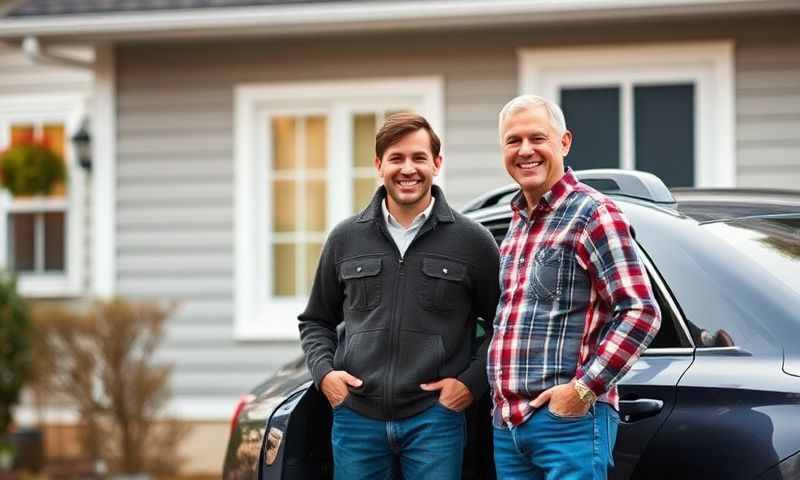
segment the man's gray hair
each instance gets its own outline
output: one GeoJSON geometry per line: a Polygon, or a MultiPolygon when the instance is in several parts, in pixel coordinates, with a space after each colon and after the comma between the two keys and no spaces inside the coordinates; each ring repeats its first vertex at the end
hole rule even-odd
{"type": "Polygon", "coordinates": [[[502,142],[502,130],[504,121],[509,117],[519,112],[530,110],[543,106],[548,113],[551,125],[560,136],[566,131],[566,121],[562,110],[556,103],[542,97],[534,95],[520,95],[509,101],[500,111],[499,116],[498,131],[502,142]]]}

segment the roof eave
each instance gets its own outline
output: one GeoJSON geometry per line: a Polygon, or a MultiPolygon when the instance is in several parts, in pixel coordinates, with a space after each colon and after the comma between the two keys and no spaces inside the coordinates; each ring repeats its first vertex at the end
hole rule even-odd
{"type": "Polygon", "coordinates": [[[125,40],[159,38],[204,37],[227,35],[281,35],[315,33],[417,29],[502,24],[537,24],[558,22],[599,21],[654,17],[682,17],[702,15],[735,15],[745,13],[784,13],[800,10],[800,3],[795,0],[613,0],[498,0],[491,2],[479,2],[468,0],[445,0],[430,2],[416,0],[409,2],[356,2],[160,11],[39,17],[6,17],[0,21],[0,38],[9,40],[32,36],[54,40],[125,40]]]}

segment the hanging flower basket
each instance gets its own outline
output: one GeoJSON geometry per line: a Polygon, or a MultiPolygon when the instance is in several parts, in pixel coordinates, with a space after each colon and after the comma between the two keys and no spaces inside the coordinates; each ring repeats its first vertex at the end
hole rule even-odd
{"type": "Polygon", "coordinates": [[[0,154],[0,178],[2,185],[6,188],[15,196],[49,195],[57,183],[66,180],[66,168],[62,157],[57,153],[42,144],[32,143],[27,143],[13,146],[0,154]]]}

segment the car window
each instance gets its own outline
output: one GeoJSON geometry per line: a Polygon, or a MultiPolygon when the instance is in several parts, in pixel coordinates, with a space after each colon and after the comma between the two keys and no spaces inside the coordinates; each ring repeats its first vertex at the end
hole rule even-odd
{"type": "Polygon", "coordinates": [[[800,216],[789,218],[772,217],[700,224],[692,219],[631,204],[625,210],[636,226],[637,240],[646,251],[679,307],[687,328],[696,348],[738,347],[749,352],[779,352],[782,343],[797,332],[797,312],[800,308],[798,255],[800,240],[797,233],[800,216]]]}
{"type": "Polygon", "coordinates": [[[760,273],[771,278],[796,295],[800,295],[800,217],[779,216],[773,217],[752,218],[708,224],[703,227],[716,236],[719,240],[731,246],[741,255],[750,259],[753,265],[760,269],[760,273]]]}
{"type": "Polygon", "coordinates": [[[665,348],[680,348],[691,347],[685,336],[679,333],[682,329],[680,322],[671,306],[666,299],[667,292],[664,291],[661,282],[657,282],[650,273],[648,274],[661,314],[661,325],[656,337],[650,345],[648,349],[665,348]]]}
{"type": "MultiPolygon", "coordinates": [[[[724,222],[712,222],[703,226],[703,230],[711,233],[717,242],[729,252],[731,259],[735,258],[750,280],[754,291],[756,287],[768,295],[759,302],[766,308],[771,304],[796,305],[800,296],[800,217],[780,215],[771,217],[748,218],[724,222]]],[[[735,345],[735,340],[728,326],[706,319],[698,319],[697,323],[689,326],[692,335],[696,344],[700,347],[722,347],[735,345]]],[[[742,291],[743,297],[751,292],[742,291]]],[[[761,316],[768,316],[765,310],[761,316]]],[[[733,282],[730,288],[735,288],[733,282]]]]}

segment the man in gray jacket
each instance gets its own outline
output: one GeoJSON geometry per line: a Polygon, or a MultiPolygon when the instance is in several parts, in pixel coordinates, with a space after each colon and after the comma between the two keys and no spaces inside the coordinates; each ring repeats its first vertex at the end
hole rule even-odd
{"type": "Polygon", "coordinates": [[[499,257],[496,242],[487,230],[451,209],[440,188],[432,184],[441,167],[440,141],[426,120],[418,115],[403,113],[391,116],[376,135],[376,168],[383,183],[363,212],[340,223],[330,234],[324,247],[306,310],[299,317],[299,329],[307,364],[315,383],[333,406],[332,441],[336,479],[392,478],[398,464],[403,478],[447,480],[460,478],[465,433],[464,409],[488,389],[485,371],[487,342],[491,335],[491,323],[485,322],[486,340],[475,346],[477,318],[492,319],[497,305],[499,257]],[[344,321],[344,340],[337,342],[337,325],[344,321]]]}

